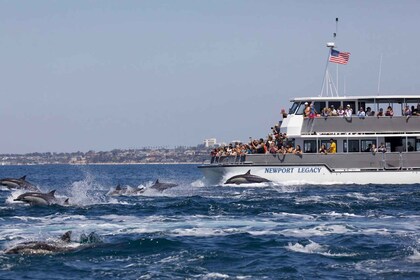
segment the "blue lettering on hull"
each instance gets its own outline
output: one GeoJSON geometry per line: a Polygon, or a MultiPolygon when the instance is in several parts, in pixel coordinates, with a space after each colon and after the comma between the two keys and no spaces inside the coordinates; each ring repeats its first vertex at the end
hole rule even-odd
{"type": "Polygon", "coordinates": [[[321,167],[297,167],[299,168],[291,167],[286,167],[282,168],[265,168],[265,173],[271,173],[269,174],[278,173],[282,174],[289,173],[320,173],[321,171],[321,167]]]}

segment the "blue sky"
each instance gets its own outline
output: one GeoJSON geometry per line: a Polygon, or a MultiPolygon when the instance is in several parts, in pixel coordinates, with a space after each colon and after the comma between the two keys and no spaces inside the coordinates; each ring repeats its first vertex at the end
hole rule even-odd
{"type": "Polygon", "coordinates": [[[339,18],[337,50],[351,52],[349,65],[340,66],[340,79],[345,80],[347,95],[377,94],[380,55],[383,55],[381,85],[381,94],[420,94],[419,64],[420,55],[417,49],[420,39],[420,1],[165,1],[0,1],[0,153],[64,152],[160,146],[197,145],[207,138],[216,137],[219,141],[246,140],[250,137],[264,137],[274,123],[280,119],[280,109],[289,107],[289,98],[319,95],[328,51],[324,44],[332,39],[332,34],[335,30],[335,17],[339,18]]]}

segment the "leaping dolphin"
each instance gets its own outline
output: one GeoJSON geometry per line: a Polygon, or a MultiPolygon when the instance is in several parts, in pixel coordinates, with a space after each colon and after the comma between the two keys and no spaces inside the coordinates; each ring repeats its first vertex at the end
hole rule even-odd
{"type": "Polygon", "coordinates": [[[20,178],[4,178],[0,180],[0,185],[3,186],[4,186],[11,190],[12,189],[20,189],[32,191],[39,191],[39,189],[38,188],[27,181],[26,180],[26,175],[20,178]]]}
{"type": "Polygon", "coordinates": [[[271,181],[261,177],[254,175],[253,175],[249,172],[252,170],[248,170],[245,174],[242,174],[234,176],[228,179],[225,183],[226,184],[238,184],[236,185],[243,184],[262,183],[267,182],[271,182],[271,181]]]}
{"type": "MultiPolygon", "coordinates": [[[[28,203],[31,205],[46,205],[59,204],[59,202],[55,196],[55,190],[52,191],[48,193],[34,192],[28,192],[20,195],[13,201],[19,201],[23,202],[28,203]]],[[[68,199],[65,200],[64,204],[68,204],[68,199]]]]}
{"type": "Polygon", "coordinates": [[[158,181],[160,180],[156,180],[156,181],[150,188],[160,191],[163,191],[167,189],[172,188],[177,186],[177,184],[169,183],[162,183],[158,181]]]}

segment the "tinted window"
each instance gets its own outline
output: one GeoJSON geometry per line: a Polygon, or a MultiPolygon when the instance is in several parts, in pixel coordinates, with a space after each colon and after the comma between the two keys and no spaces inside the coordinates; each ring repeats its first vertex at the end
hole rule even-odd
{"type": "Polygon", "coordinates": [[[304,144],[303,151],[306,153],[316,153],[316,140],[304,140],[304,144]]]}
{"type": "Polygon", "coordinates": [[[314,107],[317,113],[320,114],[322,111],[326,106],[326,102],[322,101],[324,102],[314,102],[314,107]]]}
{"type": "Polygon", "coordinates": [[[376,140],[372,139],[367,139],[369,140],[361,140],[361,150],[364,152],[370,152],[370,149],[373,144],[376,146],[376,140]]]}
{"type": "MultiPolygon", "coordinates": [[[[358,152],[360,151],[359,146],[359,140],[349,140],[348,147],[349,147],[348,152],[358,152]]],[[[347,152],[347,140],[344,140],[343,143],[343,151],[346,152],[347,152]]]]}

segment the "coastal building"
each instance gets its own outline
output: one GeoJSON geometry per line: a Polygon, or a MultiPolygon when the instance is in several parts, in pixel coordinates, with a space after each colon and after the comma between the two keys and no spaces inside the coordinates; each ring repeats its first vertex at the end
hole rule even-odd
{"type": "Polygon", "coordinates": [[[212,138],[208,139],[205,139],[204,141],[204,145],[206,148],[213,147],[217,144],[216,138],[212,138]]]}

